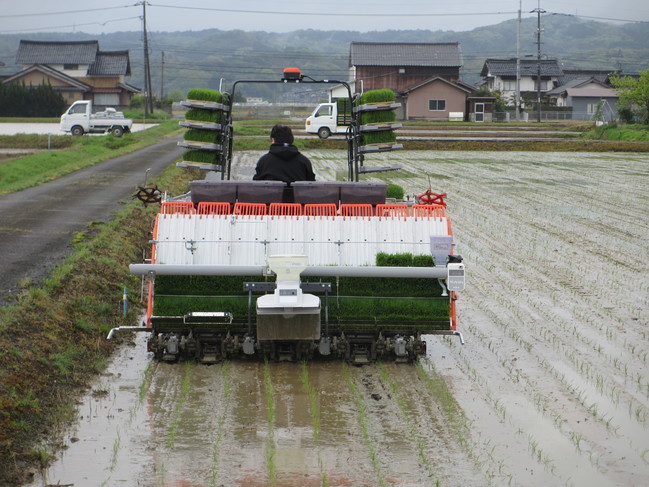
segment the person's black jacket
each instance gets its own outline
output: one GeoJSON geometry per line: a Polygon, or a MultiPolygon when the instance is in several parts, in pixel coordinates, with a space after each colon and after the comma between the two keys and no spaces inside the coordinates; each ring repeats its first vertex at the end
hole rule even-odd
{"type": "Polygon", "coordinates": [[[307,157],[300,153],[294,145],[284,144],[272,144],[268,153],[262,156],[259,160],[256,167],[256,172],[252,179],[257,180],[274,180],[287,182],[300,181],[315,181],[315,175],[313,171],[311,163],[307,157]]]}

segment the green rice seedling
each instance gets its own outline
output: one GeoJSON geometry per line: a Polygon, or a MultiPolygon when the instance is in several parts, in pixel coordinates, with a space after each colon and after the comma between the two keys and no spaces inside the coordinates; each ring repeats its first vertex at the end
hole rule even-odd
{"type": "Polygon", "coordinates": [[[191,372],[193,365],[191,362],[185,362],[185,368],[181,386],[181,392],[174,411],[174,416],[167,437],[167,448],[173,448],[175,442],[176,434],[180,421],[180,413],[183,407],[189,393],[191,372]]]}
{"type": "Polygon", "coordinates": [[[218,140],[218,132],[210,130],[194,129],[188,129],[185,133],[184,140],[188,141],[192,141],[210,143],[216,143],[218,140]]]}
{"type": "Polygon", "coordinates": [[[358,418],[364,440],[369,451],[369,455],[377,478],[377,485],[382,486],[387,486],[387,483],[381,471],[377,450],[374,442],[370,440],[367,423],[366,407],[360,393],[355,385],[347,364],[343,361],[342,368],[343,375],[349,387],[353,399],[358,411],[358,418]]]}
{"type": "Polygon", "coordinates": [[[265,359],[263,373],[263,381],[265,390],[267,411],[268,437],[266,443],[266,461],[269,480],[269,485],[275,486],[277,481],[276,476],[277,476],[275,459],[276,449],[274,438],[275,407],[274,402],[274,393],[268,361],[265,359]]]}
{"type": "Polygon", "coordinates": [[[187,99],[192,100],[209,101],[217,103],[222,103],[222,93],[216,90],[200,88],[195,89],[190,89],[187,94],[187,99]]]}
{"type": "Polygon", "coordinates": [[[403,199],[405,193],[403,187],[400,186],[396,184],[390,183],[388,185],[386,194],[387,198],[393,198],[399,200],[403,199]]]}
{"type": "Polygon", "coordinates": [[[220,158],[219,153],[215,152],[198,150],[187,150],[183,155],[183,161],[214,164],[220,162],[220,158]]]}
{"type": "MultiPolygon", "coordinates": [[[[383,90],[372,90],[364,93],[360,99],[360,104],[363,105],[375,103],[394,102],[395,96],[392,90],[385,89],[383,90]]],[[[361,124],[380,123],[394,122],[396,118],[395,112],[391,110],[378,110],[365,112],[361,114],[361,124]]],[[[362,144],[365,145],[388,143],[396,141],[396,136],[392,130],[386,130],[366,133],[362,135],[362,144]]]]}
{"type": "MultiPolygon", "coordinates": [[[[217,426],[217,437],[213,445],[212,454],[212,462],[211,473],[208,484],[211,487],[215,487],[218,476],[218,466],[220,446],[223,436],[225,422],[226,416],[225,412],[219,416],[217,426]]],[[[226,361],[222,365],[220,373],[223,384],[223,400],[226,405],[226,410],[228,409],[231,396],[230,382],[229,378],[230,362],[226,361]]]]}
{"type": "Polygon", "coordinates": [[[308,396],[310,409],[313,425],[313,435],[315,444],[317,445],[319,436],[320,415],[317,400],[317,393],[310,381],[306,362],[302,362],[300,379],[304,389],[308,396]]]}
{"type": "Polygon", "coordinates": [[[415,441],[420,461],[426,468],[430,478],[435,474],[433,466],[427,453],[426,442],[424,438],[419,433],[417,425],[402,394],[400,394],[398,385],[388,373],[382,363],[378,361],[377,365],[382,380],[387,383],[396,402],[402,414],[405,418],[409,429],[409,435],[415,441]]]}
{"type": "Polygon", "coordinates": [[[114,442],[112,451],[110,469],[112,471],[114,470],[117,464],[120,446],[121,442],[121,438],[118,429],[117,434],[117,435],[114,442]]]}
{"type": "Polygon", "coordinates": [[[219,123],[222,119],[221,112],[213,110],[207,110],[195,108],[192,108],[187,111],[185,115],[185,119],[189,121],[195,121],[208,122],[219,123]]]}

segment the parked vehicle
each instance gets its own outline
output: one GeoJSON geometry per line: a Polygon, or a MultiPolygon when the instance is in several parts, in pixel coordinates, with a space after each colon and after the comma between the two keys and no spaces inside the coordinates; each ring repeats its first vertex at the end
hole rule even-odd
{"type": "Polygon", "coordinates": [[[320,138],[324,139],[328,138],[331,134],[343,134],[347,133],[352,118],[349,108],[349,101],[346,99],[339,99],[329,103],[324,103],[317,106],[312,113],[306,120],[305,129],[307,133],[317,134],[320,138]]]}
{"type": "Polygon", "coordinates": [[[88,100],[74,102],[61,117],[60,127],[61,131],[77,136],[87,133],[93,133],[98,134],[110,132],[114,137],[120,137],[125,133],[130,132],[133,123],[131,119],[126,119],[123,113],[117,111],[113,108],[108,108],[104,111],[92,114],[92,102],[88,100]]]}

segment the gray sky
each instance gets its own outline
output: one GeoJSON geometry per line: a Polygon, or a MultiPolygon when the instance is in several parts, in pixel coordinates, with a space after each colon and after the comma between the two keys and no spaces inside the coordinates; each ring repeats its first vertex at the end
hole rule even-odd
{"type": "MultiPolygon", "coordinates": [[[[313,1],[275,0],[218,1],[214,0],[150,0],[147,9],[147,26],[149,31],[201,30],[211,28],[226,30],[238,29],[253,31],[285,32],[304,28],[322,30],[354,30],[359,31],[419,29],[463,31],[516,18],[520,0],[358,0],[354,1],[342,0],[313,1]]],[[[47,32],[84,32],[96,34],[120,31],[136,31],[142,28],[141,17],[143,9],[138,0],[86,0],[28,0],[20,1],[1,0],[0,34],[47,32]]],[[[574,15],[595,20],[632,20],[649,21],[649,0],[541,0],[540,7],[548,12],[574,15]]],[[[522,0],[522,15],[527,18],[538,5],[538,0],[522,0]]]]}

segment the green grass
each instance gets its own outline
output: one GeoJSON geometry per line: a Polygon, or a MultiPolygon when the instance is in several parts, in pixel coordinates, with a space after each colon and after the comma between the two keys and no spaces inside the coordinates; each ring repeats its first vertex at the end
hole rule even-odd
{"type": "Polygon", "coordinates": [[[134,123],[143,123],[145,120],[147,123],[165,121],[170,119],[171,117],[167,112],[160,110],[149,113],[145,117],[143,108],[142,110],[133,110],[123,111],[125,118],[132,119],[134,123]]]}
{"type": "Polygon", "coordinates": [[[72,144],[67,149],[37,153],[24,157],[10,160],[0,164],[0,195],[17,191],[53,180],[78,170],[118,156],[126,154],[158,142],[161,136],[169,135],[179,130],[176,122],[166,122],[157,127],[140,132],[128,134],[118,140],[110,136],[102,137],[81,137],[75,138],[68,136],[63,138],[74,139],[72,144]]]}
{"type": "Polygon", "coordinates": [[[611,124],[603,125],[587,133],[585,137],[593,139],[613,141],[640,142],[649,142],[649,126],[645,125],[634,125],[616,124],[611,124]]]}
{"type": "Polygon", "coordinates": [[[70,147],[79,140],[75,138],[67,135],[53,135],[53,136],[33,134],[17,134],[15,135],[0,135],[0,148],[7,149],[32,149],[43,150],[48,148],[53,150],[58,149],[62,149],[70,147]]]}
{"type": "Polygon", "coordinates": [[[0,123],[60,123],[60,117],[0,117],[0,123]]]}

